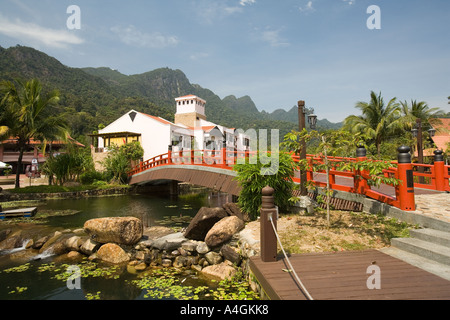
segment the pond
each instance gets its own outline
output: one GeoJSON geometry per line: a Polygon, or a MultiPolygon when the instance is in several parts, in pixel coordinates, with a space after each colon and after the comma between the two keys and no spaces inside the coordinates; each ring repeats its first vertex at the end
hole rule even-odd
{"type": "MultiPolygon", "coordinates": [[[[129,273],[126,266],[118,266],[90,261],[86,258],[75,262],[61,257],[49,256],[42,256],[40,260],[36,260],[36,251],[16,249],[8,252],[0,252],[0,300],[20,299],[57,300],[112,299],[116,300],[145,299],[198,299],[202,300],[224,298],[234,299],[256,297],[248,288],[248,284],[243,279],[231,283],[227,281],[219,282],[204,278],[192,269],[148,269],[142,273],[129,273]],[[77,281],[68,278],[75,265],[78,276],[79,286],[69,285],[77,281]]],[[[219,195],[211,193],[204,194],[175,197],[169,197],[149,195],[129,195],[80,199],[48,200],[43,204],[38,206],[38,210],[62,211],[67,210],[76,211],[77,213],[65,216],[47,217],[44,224],[37,225],[22,223],[7,227],[35,234],[48,234],[54,230],[61,230],[82,228],[85,221],[93,218],[123,216],[133,216],[142,219],[145,227],[164,225],[162,226],[186,227],[190,217],[194,216],[202,206],[216,206],[228,201],[227,195],[219,195]]],[[[5,228],[0,221],[0,229],[5,228]]]]}

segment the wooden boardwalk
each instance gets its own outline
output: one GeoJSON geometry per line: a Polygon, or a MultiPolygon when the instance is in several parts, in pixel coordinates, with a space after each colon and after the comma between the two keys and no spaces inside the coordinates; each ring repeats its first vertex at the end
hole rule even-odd
{"type": "MultiPolygon", "coordinates": [[[[289,257],[294,269],[311,296],[316,300],[450,300],[450,281],[444,279],[376,250],[368,250],[364,251],[351,251],[332,253],[297,254],[289,257]],[[372,265],[379,266],[381,289],[368,289],[367,282],[372,273],[367,273],[367,268],[372,265]]],[[[250,257],[250,268],[271,300],[306,300],[306,296],[302,292],[292,273],[284,271],[290,269],[284,258],[280,258],[275,262],[262,262],[259,256],[250,257]]]]}

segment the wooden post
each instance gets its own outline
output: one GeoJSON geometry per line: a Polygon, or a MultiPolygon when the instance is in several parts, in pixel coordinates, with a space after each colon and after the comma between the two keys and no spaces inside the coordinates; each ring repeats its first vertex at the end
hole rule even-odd
{"type": "Polygon", "coordinates": [[[397,178],[402,181],[400,183],[396,188],[396,197],[399,202],[400,208],[401,210],[410,211],[415,211],[415,196],[414,191],[413,168],[411,162],[410,148],[407,146],[402,146],[398,148],[398,169],[397,178]]]}
{"type": "Polygon", "coordinates": [[[434,153],[435,154],[434,159],[435,182],[435,186],[436,190],[441,191],[447,191],[445,190],[446,182],[448,187],[448,181],[445,181],[445,167],[444,162],[443,151],[441,150],[435,150],[434,153]]]}
{"type": "Polygon", "coordinates": [[[273,198],[274,189],[268,186],[262,189],[262,207],[260,213],[260,233],[261,255],[261,260],[264,262],[275,262],[277,259],[277,239],[270,220],[269,218],[271,217],[276,229],[277,225],[277,209],[274,204],[274,196],[273,198]]]}
{"type": "MultiPolygon", "coordinates": [[[[305,114],[304,111],[305,101],[298,101],[298,108],[299,128],[300,133],[306,126],[305,114]]],[[[304,170],[300,170],[300,195],[305,196],[307,195],[307,190],[306,186],[307,178],[306,171],[304,170]]],[[[306,141],[303,139],[300,143],[301,145],[300,160],[305,160],[306,158],[306,141]]]]}

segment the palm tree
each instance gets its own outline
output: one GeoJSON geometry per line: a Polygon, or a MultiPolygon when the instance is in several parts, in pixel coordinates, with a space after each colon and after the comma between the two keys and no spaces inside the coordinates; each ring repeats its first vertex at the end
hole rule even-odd
{"type": "Polygon", "coordinates": [[[380,92],[378,96],[371,90],[371,98],[370,102],[357,102],[355,107],[361,110],[362,114],[361,116],[351,115],[344,120],[344,128],[353,133],[359,132],[373,140],[376,146],[378,157],[381,153],[381,143],[385,140],[397,129],[401,126],[400,117],[400,110],[399,105],[396,101],[396,97],[390,100],[386,106],[380,92]]]}
{"type": "Polygon", "coordinates": [[[402,120],[404,124],[406,130],[411,130],[416,123],[416,119],[421,119],[422,125],[425,126],[429,126],[429,119],[437,117],[443,113],[439,108],[429,108],[426,102],[423,101],[419,102],[411,100],[411,104],[409,107],[407,101],[401,102],[402,120]]]}
{"type": "Polygon", "coordinates": [[[15,185],[16,189],[20,187],[20,169],[22,165],[23,154],[31,139],[41,140],[42,141],[59,138],[65,139],[67,136],[67,128],[64,121],[60,116],[52,114],[52,107],[56,105],[59,101],[59,92],[53,91],[44,96],[40,82],[35,79],[25,82],[16,80],[17,85],[9,81],[4,81],[0,83],[0,90],[3,95],[1,103],[3,105],[4,113],[2,117],[3,126],[8,128],[6,133],[17,140],[17,146],[19,150],[19,154],[15,185]]]}

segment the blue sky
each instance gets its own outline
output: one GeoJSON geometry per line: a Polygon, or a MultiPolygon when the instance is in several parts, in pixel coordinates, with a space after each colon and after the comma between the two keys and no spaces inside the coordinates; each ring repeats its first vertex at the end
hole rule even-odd
{"type": "Polygon", "coordinates": [[[91,0],[2,0],[0,11],[0,45],[6,48],[19,44],[33,47],[54,57],[69,67],[109,67],[125,74],[138,74],[162,67],[182,70],[192,82],[212,90],[222,98],[232,94],[238,97],[249,95],[260,110],[272,111],[279,108],[288,110],[300,100],[305,100],[307,105],[315,108],[317,116],[336,122],[358,112],[354,107],[357,101],[368,101],[371,90],[382,93],[385,99],[413,100],[426,101],[431,106],[450,111],[446,100],[450,93],[450,1],[446,0],[247,0],[113,0],[109,1],[91,0]],[[80,7],[81,27],[78,31],[67,29],[67,9],[71,4],[80,7]],[[366,22],[371,17],[366,8],[376,4],[381,10],[381,29],[369,30],[366,22]]]}

